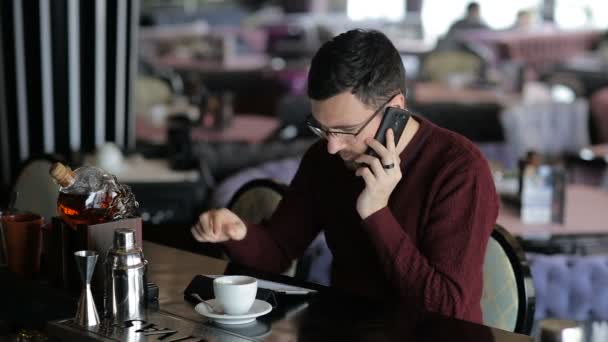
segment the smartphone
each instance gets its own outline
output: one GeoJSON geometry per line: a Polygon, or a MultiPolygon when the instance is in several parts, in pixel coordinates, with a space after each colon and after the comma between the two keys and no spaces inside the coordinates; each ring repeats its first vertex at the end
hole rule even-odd
{"type": "MultiPolygon", "coordinates": [[[[382,145],[387,146],[386,139],[386,131],[391,127],[394,133],[395,143],[396,146],[401,136],[408,121],[410,116],[409,112],[403,109],[395,107],[387,107],[384,113],[383,118],[374,138],[382,144],[382,145]]],[[[376,152],[375,152],[370,146],[366,152],[366,154],[374,157],[379,158],[376,152]]]]}

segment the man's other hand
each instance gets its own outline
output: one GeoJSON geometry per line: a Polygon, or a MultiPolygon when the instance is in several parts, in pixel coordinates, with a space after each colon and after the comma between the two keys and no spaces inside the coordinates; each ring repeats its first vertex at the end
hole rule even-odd
{"type": "Polygon", "coordinates": [[[191,229],[192,234],[195,239],[200,242],[207,242],[216,243],[231,240],[242,240],[246,235],[247,229],[245,224],[238,216],[228,209],[214,209],[201,214],[198,221],[191,229]]]}

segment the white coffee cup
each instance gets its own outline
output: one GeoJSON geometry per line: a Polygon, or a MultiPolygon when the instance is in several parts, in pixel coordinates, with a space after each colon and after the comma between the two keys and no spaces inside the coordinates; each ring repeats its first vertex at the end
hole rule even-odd
{"type": "Polygon", "coordinates": [[[214,279],[213,284],[215,298],[218,304],[220,305],[223,312],[229,315],[239,315],[246,314],[252,306],[257,294],[257,279],[249,276],[224,276],[214,279]]]}

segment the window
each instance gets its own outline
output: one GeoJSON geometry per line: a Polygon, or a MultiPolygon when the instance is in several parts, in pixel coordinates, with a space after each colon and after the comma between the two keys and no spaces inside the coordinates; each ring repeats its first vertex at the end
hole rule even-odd
{"type": "Polygon", "coordinates": [[[384,19],[390,21],[399,21],[404,18],[405,10],[405,0],[376,0],[372,1],[368,0],[348,0],[347,5],[347,15],[352,20],[384,19]]]}
{"type": "Polygon", "coordinates": [[[604,29],[608,27],[608,1],[604,0],[556,0],[555,11],[555,20],[558,26],[565,29],[590,28],[599,28],[604,29]]]}

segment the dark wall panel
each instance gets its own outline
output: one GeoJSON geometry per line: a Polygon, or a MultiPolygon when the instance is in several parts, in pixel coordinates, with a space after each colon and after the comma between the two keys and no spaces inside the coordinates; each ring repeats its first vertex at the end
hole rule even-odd
{"type": "Polygon", "coordinates": [[[67,12],[67,0],[53,0],[50,7],[51,15],[52,39],[51,37],[52,50],[53,70],[56,70],[53,74],[54,110],[55,144],[57,151],[69,151],[70,147],[69,132],[71,125],[69,118],[68,63],[68,41],[64,38],[68,35],[67,12]]]}
{"type": "Polygon", "coordinates": [[[82,135],[82,150],[85,152],[93,151],[95,147],[95,135],[93,134],[95,127],[95,110],[94,106],[95,100],[95,25],[95,2],[88,0],[80,0],[80,30],[81,34],[80,39],[81,52],[80,56],[81,66],[81,84],[86,85],[81,87],[81,126],[82,132],[90,132],[82,135]]]}
{"type": "Polygon", "coordinates": [[[22,0],[23,10],[23,23],[25,44],[25,57],[26,85],[28,109],[27,114],[28,118],[29,146],[29,151],[30,155],[35,155],[43,153],[42,110],[42,91],[41,86],[42,82],[41,71],[40,48],[40,14],[38,1],[32,0],[22,0]]]}

